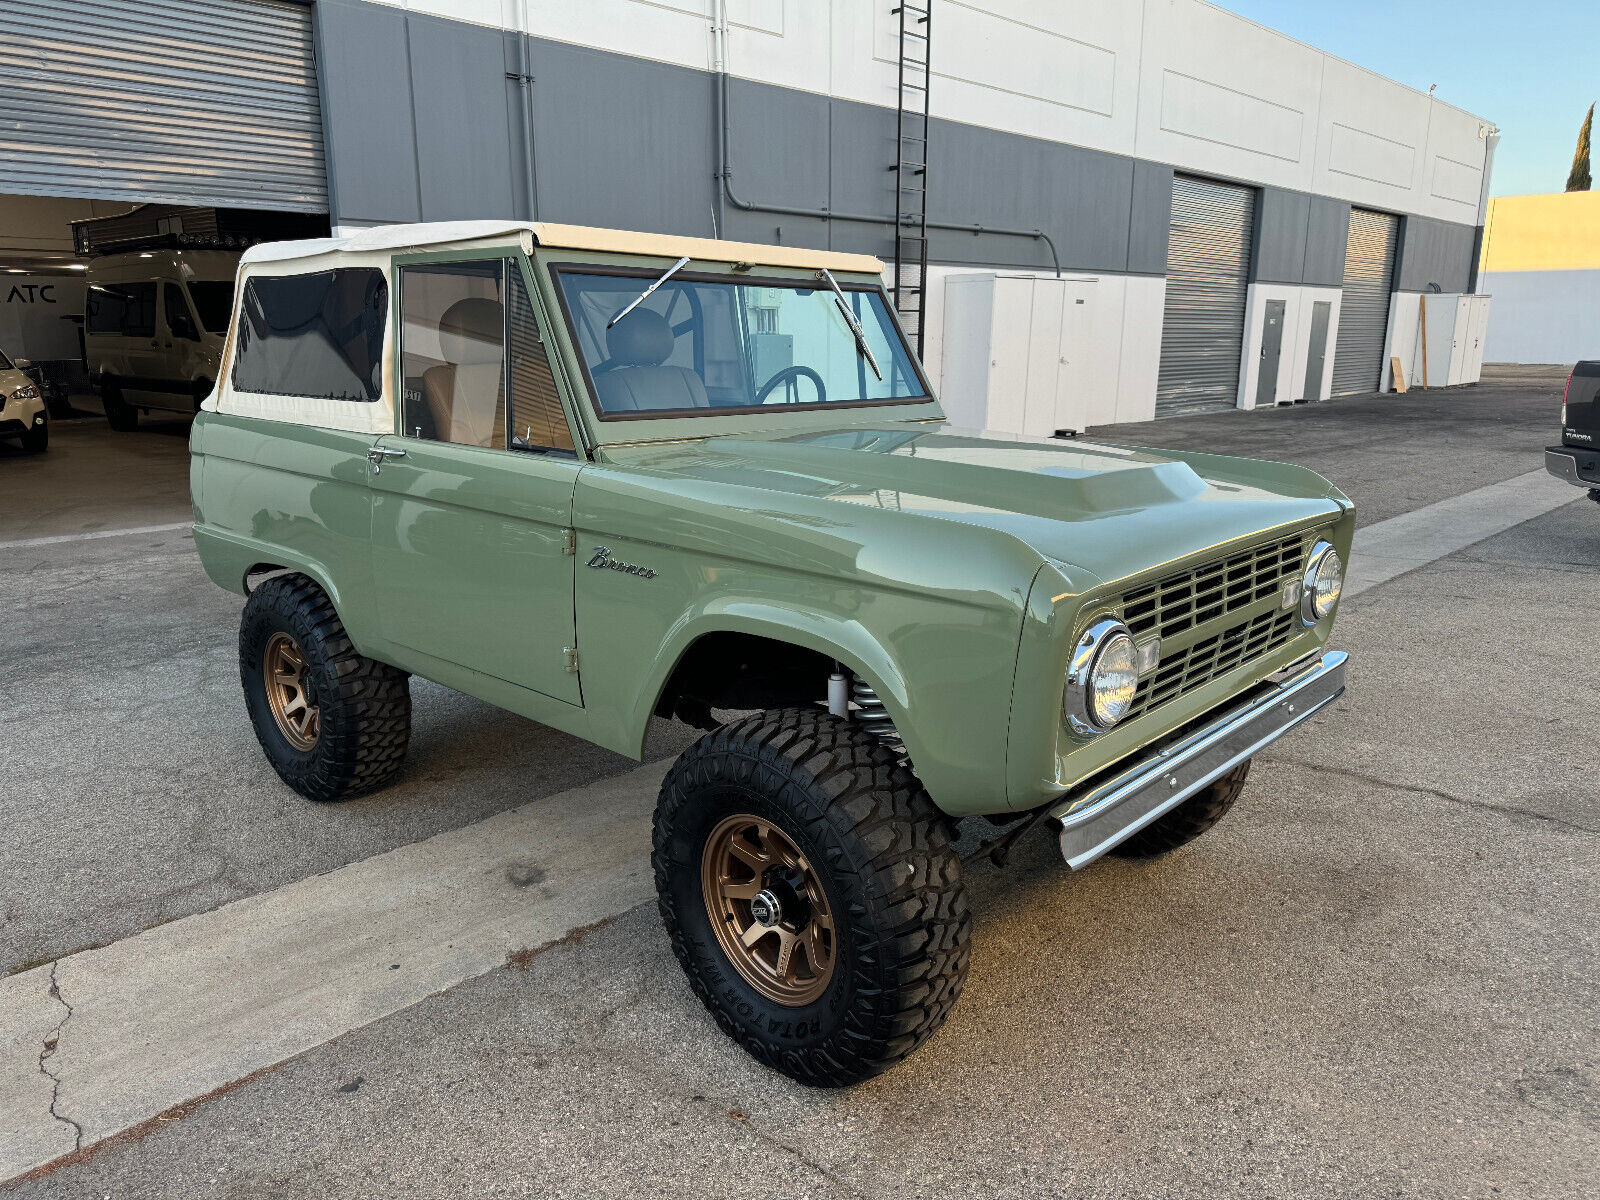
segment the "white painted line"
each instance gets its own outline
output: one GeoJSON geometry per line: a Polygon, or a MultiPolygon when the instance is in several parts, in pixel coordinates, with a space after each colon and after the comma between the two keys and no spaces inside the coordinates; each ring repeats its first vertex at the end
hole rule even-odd
{"type": "Polygon", "coordinates": [[[576,929],[611,917],[654,895],[648,862],[650,813],[666,764],[656,763],[368,859],[0,981],[0,1181],[17,1176],[494,968],[516,951],[542,947],[576,929]],[[59,1021],[59,1044],[45,1062],[59,1087],[40,1069],[41,1049],[59,1021]],[[51,997],[52,969],[61,1000],[51,997]]]}
{"type": "Polygon", "coordinates": [[[1353,596],[1584,497],[1584,493],[1541,469],[1438,502],[1357,530],[1343,592],[1353,596]]]}
{"type": "MultiPolygon", "coordinates": [[[[506,963],[512,952],[542,946],[649,898],[649,816],[666,764],[656,763],[306,880],[0,981],[0,1182],[33,1169],[506,963]]],[[[1352,595],[1575,500],[1575,490],[1538,470],[1358,530],[1346,591],[1352,595]]],[[[185,523],[16,543],[12,546],[186,528],[185,523]]]]}
{"type": "Polygon", "coordinates": [[[81,541],[166,532],[192,528],[192,520],[173,523],[84,532],[5,541],[0,539],[0,550],[24,548],[81,541]]]}

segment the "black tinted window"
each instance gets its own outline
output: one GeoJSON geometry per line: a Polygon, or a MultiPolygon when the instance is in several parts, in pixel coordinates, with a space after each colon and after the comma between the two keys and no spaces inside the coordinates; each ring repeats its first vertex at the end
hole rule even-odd
{"type": "Polygon", "coordinates": [[[168,331],[173,337],[187,340],[198,341],[200,336],[188,307],[181,288],[177,284],[166,283],[163,288],[164,294],[163,300],[168,331]]]}
{"type": "Polygon", "coordinates": [[[387,311],[387,286],[381,271],[374,268],[345,268],[303,275],[249,279],[241,303],[233,386],[240,391],[358,401],[377,401],[381,394],[381,360],[387,311]]]}
{"type": "Polygon", "coordinates": [[[232,280],[215,281],[203,280],[190,280],[187,284],[190,296],[201,323],[207,331],[216,334],[225,333],[231,316],[235,286],[232,280]]]}
{"type": "Polygon", "coordinates": [[[154,281],[117,284],[97,284],[90,287],[86,304],[86,322],[89,333],[151,338],[155,336],[155,314],[156,286],[154,281]]]}

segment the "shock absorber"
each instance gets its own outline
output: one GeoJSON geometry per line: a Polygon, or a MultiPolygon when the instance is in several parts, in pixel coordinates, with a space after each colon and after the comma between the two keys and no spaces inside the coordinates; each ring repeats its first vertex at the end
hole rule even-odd
{"type": "Polygon", "coordinates": [[[852,676],[851,694],[854,705],[853,719],[884,746],[900,757],[906,756],[906,748],[887,709],[873,688],[859,676],[852,676]]]}

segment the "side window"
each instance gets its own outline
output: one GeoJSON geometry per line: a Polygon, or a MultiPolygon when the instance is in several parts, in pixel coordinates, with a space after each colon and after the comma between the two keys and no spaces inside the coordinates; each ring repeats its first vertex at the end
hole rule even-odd
{"type": "Polygon", "coordinates": [[[511,385],[511,446],[520,448],[574,451],[574,445],[531,302],[516,263],[507,264],[510,302],[508,311],[511,385]]]}
{"type": "Polygon", "coordinates": [[[111,335],[121,335],[126,307],[126,296],[121,286],[110,284],[94,284],[89,287],[86,302],[86,331],[92,334],[111,335]]]}
{"type": "Polygon", "coordinates": [[[301,275],[251,277],[246,283],[240,309],[232,387],[244,392],[369,402],[378,400],[382,392],[382,357],[388,305],[387,283],[377,268],[340,268],[301,275]]]}
{"type": "Polygon", "coordinates": [[[403,430],[407,435],[462,444],[504,449],[506,424],[505,307],[503,301],[504,263],[500,260],[416,265],[400,269],[401,344],[404,381],[403,430]]]}
{"type": "Polygon", "coordinates": [[[174,338],[196,341],[201,339],[191,314],[182,288],[173,283],[164,283],[163,288],[163,301],[168,330],[174,338]]]}
{"type": "Polygon", "coordinates": [[[154,338],[155,331],[156,286],[154,282],[137,282],[122,285],[125,301],[121,333],[125,336],[143,338],[154,338]]]}

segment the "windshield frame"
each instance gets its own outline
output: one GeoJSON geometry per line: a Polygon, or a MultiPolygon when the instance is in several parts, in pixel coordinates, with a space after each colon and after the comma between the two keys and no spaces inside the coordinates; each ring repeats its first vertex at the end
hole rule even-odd
{"type": "MultiPolygon", "coordinates": [[[[840,280],[837,286],[847,295],[853,292],[876,294],[882,297],[890,328],[911,365],[921,390],[918,395],[844,401],[803,402],[774,405],[751,404],[704,409],[691,408],[612,413],[603,409],[562,280],[562,275],[593,275],[655,281],[665,268],[652,265],[629,265],[559,260],[548,263],[550,282],[563,319],[573,358],[578,366],[593,418],[607,424],[670,420],[702,422],[709,419],[762,417],[774,413],[825,413],[867,409],[924,407],[938,402],[920,360],[907,339],[894,306],[880,280],[871,283],[840,280]]],[[[827,282],[803,276],[701,269],[685,268],[672,273],[671,282],[695,282],[729,286],[821,290],[833,298],[827,282]]]]}

